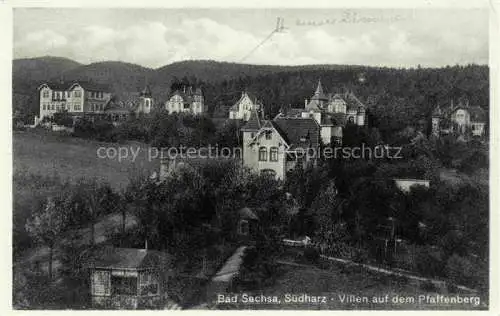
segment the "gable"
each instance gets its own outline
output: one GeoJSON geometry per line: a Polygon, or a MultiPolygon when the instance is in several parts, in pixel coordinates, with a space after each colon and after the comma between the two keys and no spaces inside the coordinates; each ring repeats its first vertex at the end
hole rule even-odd
{"type": "Polygon", "coordinates": [[[272,143],[276,143],[282,142],[287,148],[289,147],[289,143],[286,138],[286,137],[280,130],[276,129],[275,125],[270,121],[266,121],[264,124],[251,141],[250,144],[251,145],[255,143],[261,143],[261,141],[268,141],[272,143]],[[272,135],[272,139],[270,140],[266,140],[265,138],[266,133],[271,133],[272,135]]]}

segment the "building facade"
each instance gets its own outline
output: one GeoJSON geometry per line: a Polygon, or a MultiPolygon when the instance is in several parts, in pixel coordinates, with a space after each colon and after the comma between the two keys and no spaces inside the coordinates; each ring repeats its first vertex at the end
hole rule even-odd
{"type": "Polygon", "coordinates": [[[253,170],[261,174],[267,174],[284,180],[288,171],[290,171],[299,166],[304,168],[310,165],[315,165],[319,156],[320,132],[320,127],[313,118],[306,118],[298,117],[294,118],[278,117],[272,120],[263,120],[259,118],[257,112],[253,111],[249,120],[241,129],[243,136],[243,164],[253,170]]]}
{"type": "Polygon", "coordinates": [[[117,248],[107,246],[94,250],[87,260],[86,265],[90,273],[90,292],[93,307],[101,309],[120,309],[161,308],[165,306],[168,299],[167,291],[169,278],[172,272],[172,258],[165,253],[158,251],[145,249],[117,248]]]}
{"type": "Polygon", "coordinates": [[[338,93],[332,93],[328,94],[324,92],[321,81],[319,81],[316,89],[310,100],[306,99],[303,108],[297,108],[283,107],[277,117],[293,117],[312,118],[317,122],[320,127],[321,142],[325,145],[342,143],[343,129],[346,124],[353,124],[359,126],[366,126],[366,111],[365,106],[352,92],[338,93]]]}
{"type": "Polygon", "coordinates": [[[108,86],[85,82],[62,83],[45,83],[39,86],[38,90],[40,98],[40,115],[38,119],[42,120],[46,117],[52,118],[55,113],[65,111],[77,117],[82,117],[86,114],[103,114],[106,106],[110,100],[112,95],[108,86]]]}
{"type": "Polygon", "coordinates": [[[196,115],[201,115],[205,113],[205,107],[203,94],[200,88],[193,89],[193,86],[184,86],[182,91],[178,90],[174,91],[170,96],[168,100],[165,104],[165,109],[170,113],[188,113],[196,115]]]}
{"type": "Polygon", "coordinates": [[[458,106],[454,106],[453,102],[450,102],[450,106],[443,109],[438,105],[434,110],[431,117],[432,125],[432,135],[436,137],[452,133],[460,135],[476,137],[483,137],[487,133],[485,129],[488,117],[487,116],[487,112],[479,106],[470,106],[468,101],[460,101],[458,106]]]}
{"type": "Polygon", "coordinates": [[[85,118],[93,121],[97,119],[102,119],[111,121],[115,125],[126,120],[132,115],[147,114],[151,113],[154,106],[154,99],[148,85],[142,91],[135,93],[124,93],[120,101],[116,99],[112,94],[107,86],[80,82],[73,83],[44,83],[39,87],[40,99],[40,115],[36,123],[41,121],[45,118],[52,118],[56,112],[66,112],[75,118],[85,118]]]}
{"type": "Polygon", "coordinates": [[[251,96],[248,92],[244,91],[241,96],[239,100],[229,109],[229,119],[248,121],[250,118],[252,111],[262,111],[262,106],[255,97],[251,96]]]}

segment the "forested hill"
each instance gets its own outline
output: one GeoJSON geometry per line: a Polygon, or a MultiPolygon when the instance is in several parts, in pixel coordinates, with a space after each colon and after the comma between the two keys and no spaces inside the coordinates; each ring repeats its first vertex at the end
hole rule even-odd
{"type": "Polygon", "coordinates": [[[206,103],[211,114],[217,108],[224,108],[234,103],[245,89],[258,97],[265,104],[267,115],[275,115],[281,105],[303,106],[305,98],[310,98],[319,78],[327,92],[338,92],[350,90],[369,106],[371,117],[377,119],[377,125],[392,124],[403,125],[417,118],[427,118],[435,104],[449,105],[450,100],[466,97],[471,104],[479,105],[487,110],[489,102],[489,71],[486,65],[449,66],[442,68],[387,68],[360,66],[327,65],[285,66],[253,65],[199,60],[177,62],[155,69],[147,68],[134,64],[119,62],[102,62],[82,65],[67,59],[52,57],[14,60],[13,75],[14,108],[25,112],[38,113],[36,88],[41,81],[53,79],[58,80],[85,80],[110,84],[118,97],[124,92],[138,91],[143,88],[146,82],[150,85],[157,100],[162,103],[166,100],[171,85],[175,82],[187,82],[200,86],[204,91],[206,103]]]}

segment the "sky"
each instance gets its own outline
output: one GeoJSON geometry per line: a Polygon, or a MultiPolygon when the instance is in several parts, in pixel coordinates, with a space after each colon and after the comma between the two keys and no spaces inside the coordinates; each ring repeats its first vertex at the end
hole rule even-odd
{"type": "Polygon", "coordinates": [[[46,8],[15,8],[14,13],[14,58],[28,58],[48,55],[66,57],[85,64],[101,61],[113,60],[133,63],[148,67],[155,68],[182,60],[201,59],[258,64],[287,65],[327,64],[350,64],[397,67],[437,67],[459,64],[488,64],[488,11],[484,9],[453,9],[445,8],[423,9],[299,9],[168,9],[66,8],[62,9],[46,8]],[[284,19],[284,32],[274,33],[263,44],[258,46],[275,29],[277,16],[284,19]]]}

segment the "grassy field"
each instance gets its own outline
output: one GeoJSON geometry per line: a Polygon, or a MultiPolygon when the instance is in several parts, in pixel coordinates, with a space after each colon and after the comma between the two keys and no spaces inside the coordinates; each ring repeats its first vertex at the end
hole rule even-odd
{"type": "MultiPolygon", "coordinates": [[[[14,131],[13,136],[13,173],[21,171],[41,175],[56,175],[65,180],[74,181],[81,177],[94,178],[100,181],[109,183],[113,188],[118,189],[124,188],[128,183],[131,177],[150,174],[159,167],[158,159],[148,160],[148,146],[139,143],[117,144],[105,143],[60,135],[38,130],[31,131],[14,131]],[[126,150],[129,156],[119,161],[119,157],[99,158],[97,150],[100,148],[110,148],[110,154],[121,147],[124,154],[126,150]],[[133,160],[131,148],[136,152],[139,147],[137,158],[133,160]]],[[[105,155],[104,149],[99,154],[105,155]]]]}

